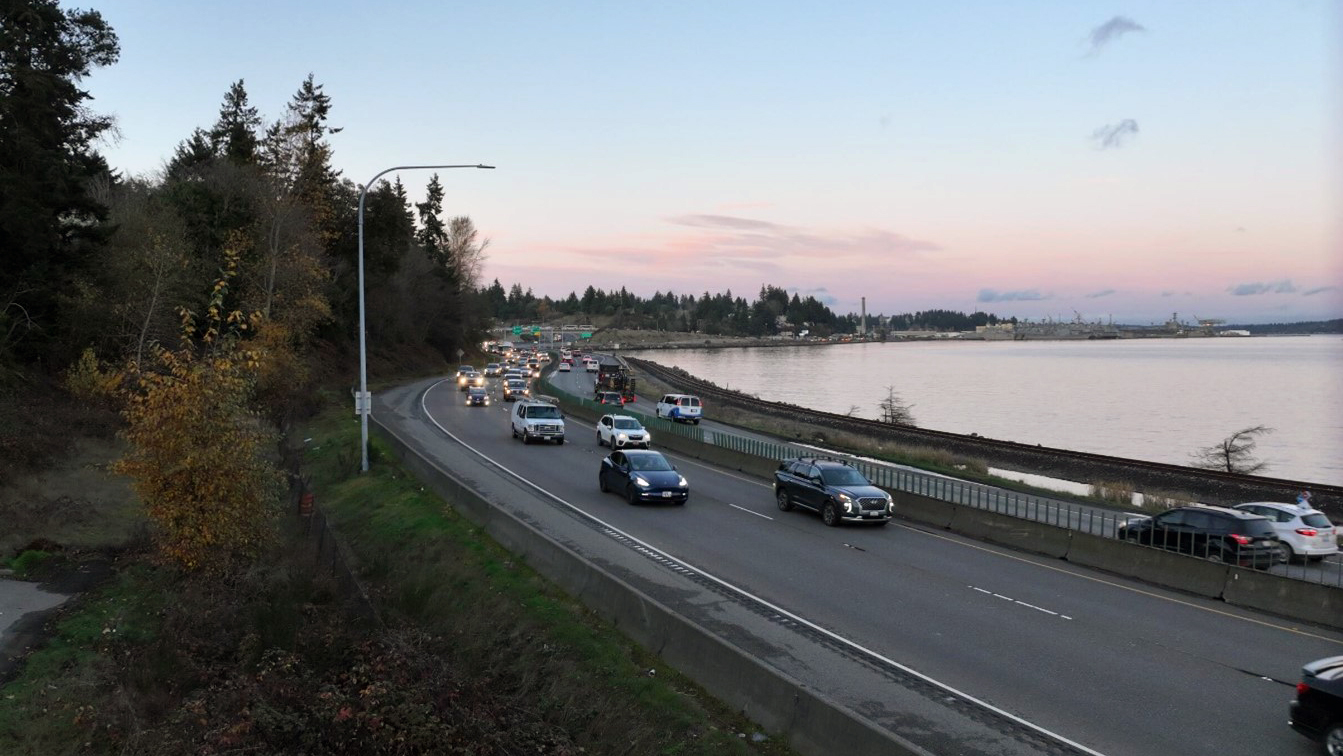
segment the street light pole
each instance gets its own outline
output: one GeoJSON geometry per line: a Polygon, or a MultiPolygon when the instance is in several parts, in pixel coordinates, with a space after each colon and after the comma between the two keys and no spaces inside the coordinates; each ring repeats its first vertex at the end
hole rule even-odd
{"type": "Polygon", "coordinates": [[[364,211],[366,195],[369,189],[379,178],[388,173],[406,170],[469,168],[484,169],[494,169],[492,165],[476,164],[474,165],[426,165],[398,166],[386,169],[378,173],[361,189],[358,207],[358,267],[359,323],[360,387],[355,403],[356,411],[361,417],[361,472],[367,472],[369,468],[368,457],[368,418],[371,413],[371,397],[367,388],[366,326],[364,280],[364,211]]]}

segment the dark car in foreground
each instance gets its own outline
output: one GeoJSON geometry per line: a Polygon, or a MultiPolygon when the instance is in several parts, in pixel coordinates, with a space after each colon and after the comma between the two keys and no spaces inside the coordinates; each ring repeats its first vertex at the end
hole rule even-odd
{"type": "Polygon", "coordinates": [[[1343,756],[1343,656],[1335,656],[1314,661],[1303,666],[1302,679],[1296,686],[1296,698],[1289,704],[1289,724],[1296,731],[1320,743],[1324,753],[1330,756],[1343,756]]]}
{"type": "Polygon", "coordinates": [[[1118,538],[1214,561],[1241,566],[1266,569],[1282,560],[1279,537],[1266,517],[1238,510],[1211,506],[1195,505],[1174,508],[1150,518],[1137,518],[1121,524],[1117,533],[1118,538]]]}
{"type": "Polygon", "coordinates": [[[614,491],[624,495],[631,505],[643,502],[665,502],[683,505],[688,501],[689,483],[660,452],[645,450],[619,450],[613,452],[602,460],[599,472],[599,487],[602,492],[614,491]]]}
{"type": "Polygon", "coordinates": [[[776,501],[780,510],[789,511],[797,506],[819,513],[827,526],[836,526],[844,522],[870,522],[884,526],[894,514],[893,499],[887,492],[873,485],[855,468],[844,460],[824,457],[803,457],[781,462],[775,472],[774,488],[776,501]]]}
{"type": "Polygon", "coordinates": [[[488,393],[484,387],[478,386],[472,386],[467,391],[467,395],[466,399],[469,406],[488,406],[489,402],[488,393]]]}

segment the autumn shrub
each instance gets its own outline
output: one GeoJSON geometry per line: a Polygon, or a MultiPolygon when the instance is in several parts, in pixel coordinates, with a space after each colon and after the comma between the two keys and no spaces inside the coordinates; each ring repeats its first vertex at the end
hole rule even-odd
{"type": "Polygon", "coordinates": [[[1131,483],[1108,481],[1095,481],[1090,484],[1093,496],[1103,501],[1126,506],[1132,506],[1135,489],[1131,483]]]}

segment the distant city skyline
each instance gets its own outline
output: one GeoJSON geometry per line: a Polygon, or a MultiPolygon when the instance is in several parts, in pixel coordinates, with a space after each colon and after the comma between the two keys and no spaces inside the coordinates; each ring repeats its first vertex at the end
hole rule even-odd
{"type": "MultiPolygon", "coordinates": [[[[333,165],[356,184],[395,164],[485,162],[497,171],[442,171],[445,215],[469,215],[491,243],[482,277],[559,299],[588,287],[696,295],[730,291],[751,301],[765,284],[816,297],[841,315],[867,308],[887,315],[931,309],[990,312],[1006,317],[1162,322],[1173,315],[1249,324],[1343,318],[1343,4],[1326,0],[1290,2],[974,3],[739,3],[682,7],[613,3],[396,4],[239,2],[218,6],[123,0],[61,4],[98,10],[121,37],[121,62],[86,79],[92,111],[116,116],[121,139],[101,147],[113,169],[152,176],[193,129],[213,124],[226,89],[240,78],[267,122],[275,120],[309,72],[331,97],[333,165]]],[[[422,197],[430,172],[401,174],[413,201],[422,197]]]]}

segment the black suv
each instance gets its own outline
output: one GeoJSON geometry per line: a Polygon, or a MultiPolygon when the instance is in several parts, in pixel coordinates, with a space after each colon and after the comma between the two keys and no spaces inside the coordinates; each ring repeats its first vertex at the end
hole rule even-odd
{"type": "Polygon", "coordinates": [[[1293,729],[1321,743],[1324,752],[1330,756],[1343,756],[1343,655],[1321,659],[1303,666],[1302,681],[1296,685],[1297,697],[1290,705],[1289,724],[1293,729]]]}
{"type": "Polygon", "coordinates": [[[1150,518],[1132,520],[1119,526],[1117,537],[1146,545],[1192,555],[1212,561],[1265,569],[1281,560],[1278,536],[1267,518],[1238,510],[1206,506],[1188,506],[1174,508],[1150,518]]]}
{"type": "Polygon", "coordinates": [[[892,517],[894,509],[891,495],[874,486],[856,469],[844,460],[825,457],[802,457],[781,462],[775,473],[774,491],[779,510],[788,511],[797,506],[819,512],[826,526],[836,526],[845,521],[872,522],[883,526],[892,517]]]}

